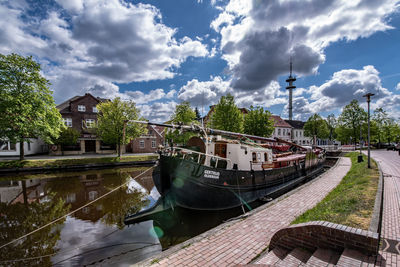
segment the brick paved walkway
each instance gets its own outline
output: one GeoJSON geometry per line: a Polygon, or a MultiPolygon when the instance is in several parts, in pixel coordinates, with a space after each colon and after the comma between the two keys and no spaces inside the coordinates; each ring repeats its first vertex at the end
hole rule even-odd
{"type": "Polygon", "coordinates": [[[274,233],[280,229],[289,225],[295,218],[314,206],[324,198],[337,185],[350,169],[351,163],[350,158],[340,158],[336,167],[323,174],[321,178],[316,180],[284,199],[254,214],[243,220],[239,220],[229,227],[222,229],[214,234],[198,241],[157,262],[153,262],[152,266],[231,266],[237,264],[246,264],[263,251],[269,243],[274,233]]]}
{"type": "Polygon", "coordinates": [[[386,261],[386,266],[396,266],[400,267],[400,157],[397,152],[393,151],[379,150],[373,150],[371,153],[371,157],[378,162],[383,173],[384,181],[384,189],[383,212],[382,220],[381,239],[383,239],[381,250],[381,254],[384,262],[386,261]]]}

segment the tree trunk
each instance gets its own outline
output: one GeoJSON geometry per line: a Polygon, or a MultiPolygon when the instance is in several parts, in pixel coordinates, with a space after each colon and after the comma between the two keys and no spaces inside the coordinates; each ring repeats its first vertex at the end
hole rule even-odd
{"type": "Polygon", "coordinates": [[[24,143],[23,139],[19,141],[20,145],[20,161],[24,160],[24,154],[25,156],[24,151],[24,143]]]}

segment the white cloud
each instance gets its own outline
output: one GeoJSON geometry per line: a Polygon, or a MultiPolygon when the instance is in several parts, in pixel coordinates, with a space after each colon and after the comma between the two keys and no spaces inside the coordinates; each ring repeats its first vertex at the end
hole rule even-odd
{"type": "Polygon", "coordinates": [[[400,82],[399,82],[396,87],[396,90],[400,90],[400,82]]]}
{"type": "Polygon", "coordinates": [[[141,105],[137,105],[140,110],[142,116],[150,121],[155,122],[165,122],[169,120],[174,111],[177,104],[175,101],[170,101],[168,102],[163,103],[159,102],[156,102],[150,105],[146,104],[141,105]]]}
{"type": "Polygon", "coordinates": [[[133,4],[117,0],[98,1],[94,0],[57,1],[65,10],[50,9],[49,13],[44,17],[32,17],[28,20],[21,17],[26,16],[30,7],[26,5],[13,5],[2,2],[0,6],[0,52],[5,54],[15,52],[25,55],[34,55],[42,64],[44,75],[49,78],[52,84],[51,88],[55,91],[55,97],[58,102],[82,92],[84,89],[105,87],[112,88],[113,93],[110,97],[118,95],[115,83],[126,83],[171,78],[176,75],[176,71],[188,57],[204,57],[209,55],[207,47],[198,40],[193,40],[187,36],[177,41],[174,37],[177,30],[169,27],[162,23],[162,17],[160,11],[150,4],[133,4]]]}
{"type": "Polygon", "coordinates": [[[188,101],[194,106],[212,105],[218,102],[220,97],[229,93],[233,93],[232,88],[229,87],[229,81],[224,81],[221,77],[217,76],[209,81],[205,81],[201,82],[196,79],[189,81],[185,85],[181,87],[178,93],[178,99],[185,101],[188,101]]]}
{"type": "Polygon", "coordinates": [[[167,93],[165,93],[163,89],[154,89],[156,90],[151,90],[147,93],[144,93],[140,91],[126,91],[125,94],[131,98],[135,103],[140,104],[150,103],[151,102],[163,99],[169,99],[173,98],[177,91],[173,90],[172,90],[167,93]]]}
{"type": "Polygon", "coordinates": [[[288,73],[289,57],[293,56],[295,74],[308,75],[316,72],[320,64],[325,60],[324,49],[332,43],[344,39],[349,41],[364,37],[368,37],[378,31],[385,31],[392,28],[387,22],[387,17],[391,14],[398,11],[398,1],[387,0],[379,1],[364,0],[354,1],[336,0],[330,1],[312,0],[308,1],[286,0],[258,1],[238,0],[231,0],[216,19],[211,23],[211,27],[221,35],[220,47],[224,57],[233,75],[232,84],[234,88],[245,90],[256,90],[264,87],[281,75],[288,73]]]}
{"type": "Polygon", "coordinates": [[[339,109],[350,103],[351,100],[356,99],[364,106],[366,105],[366,100],[363,96],[367,93],[374,93],[375,95],[372,100],[374,108],[378,107],[382,107],[386,110],[394,112],[400,104],[400,95],[397,95],[383,87],[379,75],[379,73],[374,66],[368,65],[359,70],[351,69],[342,70],[334,73],[331,79],[319,86],[311,86],[309,91],[306,93],[311,93],[311,97],[309,101],[303,97],[297,98],[293,102],[300,101],[300,104],[294,106],[294,114],[299,114],[301,113],[310,114],[339,109]]]}

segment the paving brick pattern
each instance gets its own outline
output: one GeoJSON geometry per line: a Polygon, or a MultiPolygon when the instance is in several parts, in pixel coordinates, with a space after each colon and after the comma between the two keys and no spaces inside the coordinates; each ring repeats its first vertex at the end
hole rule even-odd
{"type": "Polygon", "coordinates": [[[349,170],[351,165],[350,158],[340,158],[336,167],[323,174],[320,178],[280,201],[254,214],[243,220],[238,221],[230,226],[196,242],[157,262],[153,262],[152,266],[231,266],[248,263],[266,248],[275,232],[289,225],[295,218],[314,206],[324,198],[332,189],[336,187],[349,170]]]}
{"type": "Polygon", "coordinates": [[[381,258],[378,263],[383,266],[396,266],[400,267],[400,191],[400,155],[396,151],[374,150],[371,153],[371,157],[379,163],[383,172],[384,182],[384,195],[383,206],[382,227],[381,232],[382,246],[380,249],[381,258]]]}

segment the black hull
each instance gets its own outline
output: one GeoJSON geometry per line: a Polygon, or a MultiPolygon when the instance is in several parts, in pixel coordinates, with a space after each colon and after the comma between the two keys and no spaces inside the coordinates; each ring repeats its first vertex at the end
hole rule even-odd
{"type": "Polygon", "coordinates": [[[168,191],[168,193],[173,195],[176,205],[186,208],[200,210],[223,210],[245,205],[258,199],[265,197],[274,197],[279,194],[289,190],[294,187],[303,182],[311,176],[315,175],[321,171],[323,167],[323,161],[313,167],[307,169],[303,169],[299,166],[293,166],[276,169],[261,171],[242,171],[213,168],[198,164],[195,162],[176,157],[162,156],[160,157],[159,172],[159,177],[155,176],[155,185],[161,194],[168,191]]]}

